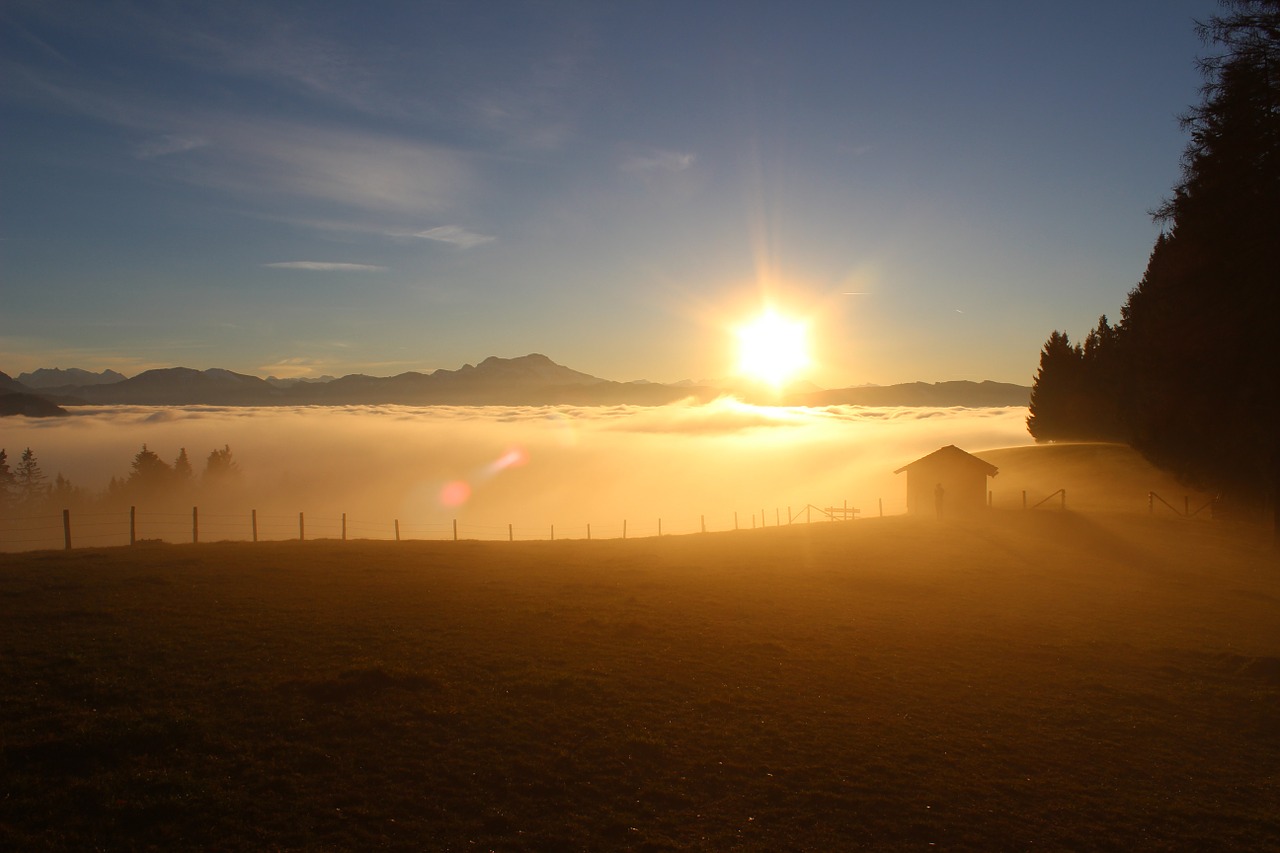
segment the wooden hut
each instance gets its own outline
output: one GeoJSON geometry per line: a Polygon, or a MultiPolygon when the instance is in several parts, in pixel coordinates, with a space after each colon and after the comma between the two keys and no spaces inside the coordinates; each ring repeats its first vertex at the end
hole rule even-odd
{"type": "Polygon", "coordinates": [[[987,478],[998,475],[997,467],[952,445],[948,445],[894,471],[895,475],[906,471],[908,513],[912,515],[945,517],[967,515],[987,508],[987,478]]]}

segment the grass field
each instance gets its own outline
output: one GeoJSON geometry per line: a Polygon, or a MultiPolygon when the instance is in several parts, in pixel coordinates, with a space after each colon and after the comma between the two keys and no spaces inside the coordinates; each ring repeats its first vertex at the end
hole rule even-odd
{"type": "Polygon", "coordinates": [[[833,850],[838,849],[1276,850],[1280,843],[1280,563],[1255,532],[1126,513],[996,511],[970,526],[897,518],[629,541],[207,544],[0,555],[0,848],[15,849],[833,850]]]}

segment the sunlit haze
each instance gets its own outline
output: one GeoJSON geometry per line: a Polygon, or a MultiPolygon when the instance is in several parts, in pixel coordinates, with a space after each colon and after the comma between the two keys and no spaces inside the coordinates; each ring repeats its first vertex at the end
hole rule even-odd
{"type": "Polygon", "coordinates": [[[1149,216],[1177,179],[1185,136],[1176,119],[1199,96],[1194,21],[1216,11],[1215,0],[1140,0],[1116,4],[968,3],[408,3],[84,3],[18,0],[0,6],[0,370],[12,375],[48,366],[124,372],[178,365],[286,377],[425,371],[534,352],[605,379],[668,382],[732,376],[740,354],[729,326],[748,304],[798,305],[812,326],[810,364],[795,375],[829,389],[868,383],[988,379],[1029,385],[1042,340],[1054,328],[1089,329],[1103,310],[1113,315],[1140,276],[1158,229],[1149,216]]]}
{"type": "Polygon", "coordinates": [[[735,512],[744,527],[765,513],[772,527],[776,512],[848,502],[867,514],[904,512],[906,484],[892,470],[948,442],[979,449],[1030,443],[1024,426],[1025,408],[967,409],[774,408],[751,406],[726,399],[711,404],[652,407],[340,407],[334,408],[86,407],[63,419],[13,419],[4,436],[10,447],[38,447],[43,468],[96,492],[114,476],[124,478],[142,443],[170,462],[184,446],[196,461],[229,443],[243,472],[246,491],[225,510],[308,514],[331,521],[343,512],[388,536],[393,518],[409,523],[440,523],[456,518],[490,533],[511,524],[524,535],[545,537],[554,523],[562,536],[583,536],[591,523],[597,536],[618,536],[626,519],[632,535],[657,533],[657,519],[665,518],[664,532],[694,532],[704,514],[713,529],[732,529],[735,512]]]}

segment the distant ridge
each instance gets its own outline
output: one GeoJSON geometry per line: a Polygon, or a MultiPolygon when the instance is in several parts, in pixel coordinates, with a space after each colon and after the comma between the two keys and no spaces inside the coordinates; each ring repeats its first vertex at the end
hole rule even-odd
{"type": "Polygon", "coordinates": [[[799,404],[813,406],[838,405],[929,407],[1008,407],[1029,405],[1031,387],[991,381],[975,382],[966,380],[934,383],[915,382],[886,386],[862,386],[811,393],[794,398],[799,404]]]}
{"type": "MultiPolygon", "coordinates": [[[[703,402],[730,395],[749,402],[804,406],[848,405],[922,407],[996,407],[1029,405],[1030,387],[1002,383],[962,381],[855,387],[825,391],[804,381],[779,394],[758,386],[707,380],[666,384],[643,381],[615,382],[561,365],[540,352],[512,358],[490,356],[477,364],[428,372],[407,372],[388,377],[353,374],[325,381],[267,379],[218,368],[200,370],[184,367],[158,368],[116,381],[104,381],[113,371],[97,374],[77,369],[41,369],[26,375],[51,383],[71,376],[92,377],[88,384],[64,384],[42,387],[37,395],[60,405],[208,405],[241,406],[304,405],[628,405],[655,406],[690,399],[703,402]]],[[[0,391],[33,393],[33,388],[0,373],[0,391]]]]}
{"type": "Polygon", "coordinates": [[[271,405],[277,390],[262,378],[220,369],[198,370],[182,367],[149,370],[117,383],[57,389],[60,395],[79,397],[88,403],[155,405],[271,405]]]}
{"type": "Polygon", "coordinates": [[[0,416],[55,417],[66,416],[70,413],[44,398],[28,393],[0,391],[0,416]]]}
{"type": "Polygon", "coordinates": [[[24,393],[29,391],[30,389],[4,372],[0,371],[0,392],[24,393]]]}
{"type": "Polygon", "coordinates": [[[96,373],[78,368],[63,369],[55,368],[41,368],[32,372],[19,374],[17,380],[27,387],[36,390],[57,388],[67,386],[86,386],[112,383],[126,380],[125,375],[109,369],[96,373]]]}

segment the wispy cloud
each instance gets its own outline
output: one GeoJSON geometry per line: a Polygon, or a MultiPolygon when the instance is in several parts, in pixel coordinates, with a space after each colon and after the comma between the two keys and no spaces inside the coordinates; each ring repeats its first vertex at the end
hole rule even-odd
{"type": "Polygon", "coordinates": [[[667,150],[653,150],[645,153],[633,155],[623,160],[620,166],[621,170],[628,172],[642,173],[665,172],[680,172],[692,167],[696,160],[696,156],[692,153],[667,150]]]}
{"type": "Polygon", "coordinates": [[[463,249],[469,249],[479,245],[493,241],[496,237],[481,234],[467,230],[459,226],[441,226],[415,233],[414,236],[425,239],[450,244],[463,249]]]}
{"type": "Polygon", "coordinates": [[[135,156],[145,160],[194,150],[210,144],[208,140],[198,136],[191,136],[172,134],[165,134],[139,144],[135,149],[135,156]]]}
{"type": "Polygon", "coordinates": [[[403,136],[316,121],[278,120],[247,112],[228,112],[167,103],[142,92],[123,89],[102,80],[5,64],[5,71],[24,97],[131,131],[139,136],[130,153],[173,180],[255,200],[282,196],[334,204],[367,212],[378,211],[399,215],[439,216],[463,196],[472,179],[471,158],[456,150],[403,136]]]}
{"type": "Polygon", "coordinates": [[[388,267],[376,265],[351,263],[307,261],[271,262],[263,265],[268,268],[328,272],[379,272],[386,271],[388,267]]]}
{"type": "Polygon", "coordinates": [[[204,157],[184,159],[179,176],[191,182],[241,194],[273,193],[334,203],[366,210],[423,214],[438,213],[450,208],[470,179],[470,169],[463,154],[424,143],[362,131],[301,124],[202,115],[194,131],[214,141],[204,157]]]}
{"type": "Polygon", "coordinates": [[[257,371],[261,374],[288,379],[316,376],[329,366],[310,358],[296,357],[280,359],[272,363],[258,366],[257,371]]]}

